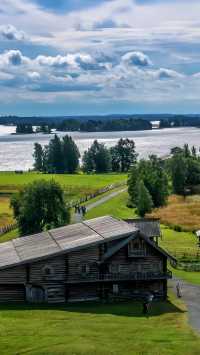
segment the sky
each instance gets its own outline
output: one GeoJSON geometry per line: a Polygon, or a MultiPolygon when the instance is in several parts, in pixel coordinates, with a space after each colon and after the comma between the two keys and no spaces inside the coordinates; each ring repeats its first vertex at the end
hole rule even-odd
{"type": "Polygon", "coordinates": [[[120,113],[200,113],[200,0],[33,0],[0,0],[0,115],[8,114],[25,115],[84,115],[120,113]]]}

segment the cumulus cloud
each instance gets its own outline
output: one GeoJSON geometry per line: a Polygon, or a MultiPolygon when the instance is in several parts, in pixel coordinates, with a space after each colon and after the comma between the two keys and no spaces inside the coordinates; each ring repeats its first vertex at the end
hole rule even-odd
{"type": "Polygon", "coordinates": [[[35,81],[39,80],[41,76],[40,73],[33,71],[35,72],[28,72],[27,75],[30,79],[35,81]]]}
{"type": "Polygon", "coordinates": [[[15,66],[19,66],[22,64],[26,64],[29,60],[27,57],[23,56],[20,50],[10,50],[5,52],[1,54],[0,55],[0,66],[10,66],[8,65],[15,66]]]}
{"type": "Polygon", "coordinates": [[[141,52],[137,52],[135,51],[133,52],[129,52],[122,56],[122,63],[129,66],[146,67],[152,64],[152,63],[148,56],[141,52]]]}
{"type": "Polygon", "coordinates": [[[9,24],[10,25],[4,25],[0,26],[0,34],[3,39],[7,40],[22,41],[26,39],[27,37],[23,31],[17,30],[14,26],[9,24]]]}
{"type": "Polygon", "coordinates": [[[46,56],[42,55],[38,56],[35,60],[35,62],[42,66],[45,66],[63,69],[66,68],[72,69],[77,70],[75,69],[90,70],[97,70],[105,68],[105,64],[99,62],[89,54],[79,53],[75,53],[77,54],[68,54],[65,56],[58,55],[53,57],[54,56],[46,56]]]}

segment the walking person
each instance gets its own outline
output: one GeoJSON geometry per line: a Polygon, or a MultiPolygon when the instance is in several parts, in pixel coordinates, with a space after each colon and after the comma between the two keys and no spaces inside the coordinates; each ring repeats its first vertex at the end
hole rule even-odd
{"type": "Polygon", "coordinates": [[[177,297],[180,298],[182,297],[182,294],[180,282],[178,281],[176,285],[176,287],[177,297]]]}

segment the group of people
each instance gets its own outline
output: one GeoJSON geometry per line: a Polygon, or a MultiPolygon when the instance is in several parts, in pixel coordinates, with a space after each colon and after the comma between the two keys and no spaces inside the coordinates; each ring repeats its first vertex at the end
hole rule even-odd
{"type": "Polygon", "coordinates": [[[87,211],[86,206],[84,205],[76,205],[75,208],[75,213],[82,214],[84,217],[87,211]]]}

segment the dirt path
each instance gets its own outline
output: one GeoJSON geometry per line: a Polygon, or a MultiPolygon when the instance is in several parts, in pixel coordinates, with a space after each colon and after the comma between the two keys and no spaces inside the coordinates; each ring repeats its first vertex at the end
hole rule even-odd
{"type": "MultiPolygon", "coordinates": [[[[103,204],[111,199],[124,192],[128,189],[127,188],[123,188],[123,189],[111,192],[111,193],[98,199],[97,201],[89,203],[86,207],[88,211],[102,204],[103,204]]],[[[83,218],[82,214],[76,213],[74,213],[72,217],[72,222],[75,223],[81,222],[83,218]]]]}
{"type": "Polygon", "coordinates": [[[176,285],[179,280],[181,287],[182,298],[186,305],[188,309],[188,313],[189,321],[190,325],[196,330],[200,331],[200,286],[196,285],[193,285],[181,280],[175,279],[172,281],[172,285],[175,292],[176,292],[176,285]]]}

